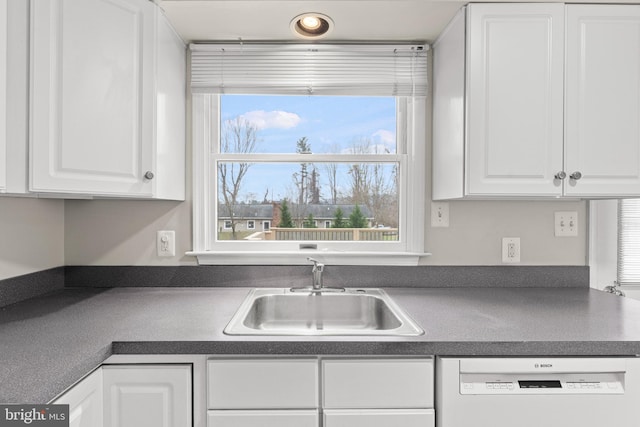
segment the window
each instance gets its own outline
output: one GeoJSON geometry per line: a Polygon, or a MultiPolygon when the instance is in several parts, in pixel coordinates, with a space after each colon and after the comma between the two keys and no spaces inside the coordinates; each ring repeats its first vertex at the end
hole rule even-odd
{"type": "Polygon", "coordinates": [[[255,229],[255,222],[254,220],[250,220],[248,221],[247,222],[247,229],[251,230],[255,229]]]}
{"type": "Polygon", "coordinates": [[[201,263],[226,262],[239,253],[251,253],[256,263],[273,262],[280,253],[293,263],[291,254],[300,252],[302,262],[312,246],[321,250],[326,262],[379,263],[378,253],[389,263],[415,263],[423,251],[425,174],[426,64],[425,46],[319,45],[245,46],[192,45],[192,84],[194,144],[194,252],[201,263]],[[249,232],[248,217],[262,218],[263,232],[249,232]],[[224,230],[210,226],[224,218],[224,230]],[[246,222],[248,230],[241,230],[240,224],[246,222]]]}
{"type": "Polygon", "coordinates": [[[624,199],[619,201],[618,208],[618,249],[617,272],[617,282],[621,285],[640,285],[640,199],[624,199]]]}

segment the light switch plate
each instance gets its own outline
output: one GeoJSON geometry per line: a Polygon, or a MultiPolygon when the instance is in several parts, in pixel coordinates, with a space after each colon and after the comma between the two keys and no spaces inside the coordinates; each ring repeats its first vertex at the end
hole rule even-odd
{"type": "Polygon", "coordinates": [[[449,202],[431,202],[431,227],[449,227],[449,202]]]}
{"type": "Polygon", "coordinates": [[[557,237],[578,237],[578,215],[576,211],[564,211],[562,212],[555,212],[554,231],[554,235],[557,237]]]}

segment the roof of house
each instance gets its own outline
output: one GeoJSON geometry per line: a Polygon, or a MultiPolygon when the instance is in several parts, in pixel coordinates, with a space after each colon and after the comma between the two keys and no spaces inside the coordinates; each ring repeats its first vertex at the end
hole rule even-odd
{"type": "MultiPolygon", "coordinates": [[[[290,211],[294,217],[306,217],[310,214],[316,219],[333,219],[338,208],[342,209],[344,219],[348,218],[355,208],[356,204],[310,204],[306,205],[290,204],[290,211]]],[[[235,218],[250,219],[273,219],[274,204],[236,204],[233,208],[235,218]]],[[[219,219],[229,219],[230,217],[225,205],[218,205],[219,219]]],[[[367,218],[374,218],[369,208],[365,206],[360,206],[361,213],[367,218]]]]}

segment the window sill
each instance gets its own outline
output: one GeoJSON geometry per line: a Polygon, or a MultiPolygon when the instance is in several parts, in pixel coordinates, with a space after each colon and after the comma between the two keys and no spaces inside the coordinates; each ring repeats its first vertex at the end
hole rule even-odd
{"type": "Polygon", "coordinates": [[[420,258],[430,256],[430,253],[371,252],[354,252],[312,251],[262,252],[253,251],[219,252],[210,251],[202,252],[187,252],[186,256],[196,256],[200,265],[308,265],[307,257],[311,256],[327,264],[334,265],[371,265],[394,266],[414,266],[418,265],[420,258]]]}

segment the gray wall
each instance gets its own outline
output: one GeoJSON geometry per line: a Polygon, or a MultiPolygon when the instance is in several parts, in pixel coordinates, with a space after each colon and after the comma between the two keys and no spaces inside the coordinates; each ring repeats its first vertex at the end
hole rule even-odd
{"type": "MultiPolygon", "coordinates": [[[[0,247],[0,279],[11,277],[61,265],[176,265],[195,264],[196,260],[183,254],[191,249],[191,202],[140,201],[132,200],[48,200],[12,198],[0,198],[0,238],[4,240],[0,247]],[[159,230],[176,230],[176,257],[160,258],[155,255],[155,233],[159,230]]],[[[422,264],[441,265],[501,265],[501,237],[521,237],[521,265],[586,265],[587,251],[587,212],[586,201],[455,201],[450,204],[450,228],[426,228],[426,250],[433,255],[424,259],[422,264]],[[555,238],[553,232],[554,211],[578,210],[579,220],[579,237],[555,238]]],[[[191,194],[190,183],[191,171],[188,165],[187,196],[191,194]]],[[[425,207],[429,225],[430,201],[425,207]]],[[[431,113],[428,109],[427,119],[429,130],[431,113]]],[[[431,142],[429,137],[427,154],[429,159],[431,142]]],[[[430,200],[430,177],[427,186],[430,200]]],[[[188,145],[187,159],[192,155],[188,145]]]]}
{"type": "Polygon", "coordinates": [[[28,198],[0,197],[0,280],[64,265],[64,248],[65,244],[64,221],[64,200],[48,200],[28,198]]]}

